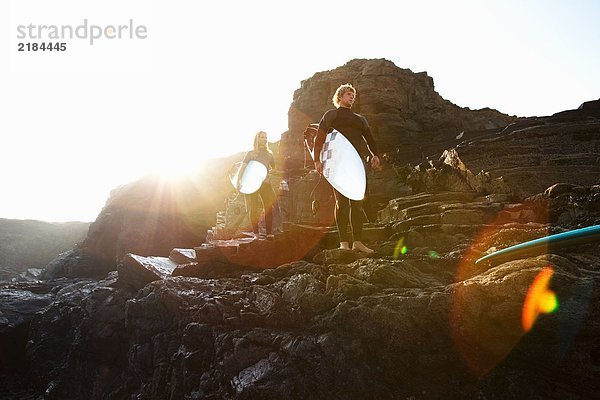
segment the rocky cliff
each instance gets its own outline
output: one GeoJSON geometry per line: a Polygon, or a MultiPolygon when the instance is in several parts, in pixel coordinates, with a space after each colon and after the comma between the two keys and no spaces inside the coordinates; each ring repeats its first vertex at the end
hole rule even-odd
{"type": "MultiPolygon", "coordinates": [[[[596,243],[544,253],[495,265],[475,265],[473,261],[488,251],[578,226],[580,222],[600,224],[600,211],[597,206],[600,187],[570,186],[555,187],[521,204],[479,197],[474,193],[423,193],[398,200],[387,238],[371,242],[378,252],[370,256],[336,250],[319,250],[308,260],[296,261],[259,271],[237,266],[248,262],[223,256],[210,263],[200,247],[192,260],[171,259],[175,269],[193,271],[182,276],[157,275],[136,288],[123,285],[122,279],[132,283],[134,274],[112,273],[103,280],[55,281],[37,284],[3,286],[0,292],[4,322],[0,336],[5,378],[2,395],[20,398],[46,392],[46,398],[103,398],[196,399],[305,398],[309,399],[410,398],[595,398],[599,393],[600,348],[598,344],[600,305],[597,277],[600,266],[600,250],[596,243]],[[521,319],[527,294],[540,271],[552,269],[551,290],[558,296],[558,310],[540,315],[531,332],[524,332],[521,319]],[[589,219],[547,219],[548,208],[558,217],[574,206],[586,213],[589,219]]],[[[262,251],[278,252],[284,248],[264,242],[262,251]]],[[[151,260],[138,258],[140,264],[151,269],[151,260]]]]}
{"type": "Polygon", "coordinates": [[[318,123],[324,112],[333,107],[331,100],[335,91],[341,84],[350,83],[357,89],[358,96],[352,109],[365,116],[370,123],[373,135],[382,152],[402,162],[412,162],[430,154],[433,150],[442,148],[438,143],[453,139],[463,131],[473,131],[504,127],[517,119],[492,109],[471,110],[457,106],[444,99],[435,91],[433,79],[426,72],[414,73],[408,69],[401,69],[388,60],[371,60],[357,59],[331,71],[319,72],[301,83],[301,87],[295,91],[288,115],[288,124],[289,130],[282,135],[281,144],[281,153],[288,169],[302,168],[305,160],[303,133],[309,123],[318,123]]]}
{"type": "Polygon", "coordinates": [[[438,158],[434,157],[430,161],[419,164],[408,179],[415,190],[472,190],[482,193],[503,193],[521,199],[540,192],[557,182],[584,185],[597,185],[600,174],[600,123],[597,117],[576,119],[571,121],[565,121],[562,113],[557,116],[527,119],[510,125],[499,132],[466,132],[456,146],[441,153],[438,158]]]}
{"type": "Polygon", "coordinates": [[[227,193],[233,190],[227,180],[227,173],[233,163],[244,157],[241,153],[230,157],[213,160],[203,168],[188,176],[177,179],[169,179],[155,175],[146,176],[139,180],[119,187],[112,191],[106,204],[90,227],[88,235],[82,243],[71,251],[62,255],[47,266],[42,277],[46,279],[61,277],[89,277],[102,278],[110,271],[115,271],[120,260],[128,253],[134,253],[142,255],[167,256],[174,247],[194,247],[205,240],[207,229],[214,225],[216,212],[222,208],[227,193]]]}
{"type": "MultiPolygon", "coordinates": [[[[81,253],[52,265],[53,279],[37,282],[3,284],[0,288],[0,398],[149,399],[412,399],[599,398],[600,379],[600,292],[597,284],[600,265],[599,241],[567,247],[548,247],[496,264],[475,262],[479,257],[515,244],[580,227],[600,225],[600,192],[598,146],[600,115],[587,108],[582,115],[577,110],[549,117],[507,121],[507,127],[476,126],[431,152],[426,159],[408,165],[400,159],[388,158],[380,182],[405,193],[377,207],[377,220],[365,227],[365,240],[377,251],[371,255],[335,249],[337,233],[329,227],[287,222],[285,232],[271,241],[241,238],[176,249],[187,234],[178,236],[176,227],[186,218],[168,219],[161,213],[138,219],[125,210],[151,207],[156,181],[145,193],[131,187],[115,193],[81,248],[119,269],[106,273],[96,261],[81,269],[81,253]],[[155,221],[168,227],[169,237],[163,237],[155,221]],[[128,190],[134,190],[121,201],[116,200],[128,190]]],[[[389,62],[357,60],[365,70],[379,70],[389,62]]],[[[315,177],[307,174],[304,191],[313,186],[315,177]]],[[[439,137],[451,134],[442,128],[439,137]]]]}
{"type": "MultiPolygon", "coordinates": [[[[324,224],[331,223],[330,218],[333,208],[328,185],[317,187],[319,183],[306,172],[312,168],[311,156],[305,150],[303,133],[309,124],[319,122],[324,112],[333,107],[331,100],[335,91],[340,84],[351,83],[357,90],[358,96],[352,109],[366,117],[384,160],[400,166],[407,163],[416,163],[459,143],[457,137],[466,131],[492,131],[503,128],[518,119],[491,109],[472,110],[457,106],[444,99],[435,91],[433,79],[425,72],[415,73],[408,69],[401,69],[388,60],[359,60],[351,61],[340,67],[330,71],[319,72],[301,83],[301,87],[295,91],[288,115],[288,131],[282,134],[280,149],[281,164],[285,165],[292,195],[308,191],[314,198],[292,198],[293,209],[290,216],[293,220],[324,224]],[[315,199],[323,208],[320,213],[311,216],[311,204],[315,199]]],[[[377,211],[391,199],[407,193],[407,188],[402,186],[404,182],[397,172],[387,167],[369,177],[369,189],[366,214],[371,221],[375,220],[377,211]]]]}

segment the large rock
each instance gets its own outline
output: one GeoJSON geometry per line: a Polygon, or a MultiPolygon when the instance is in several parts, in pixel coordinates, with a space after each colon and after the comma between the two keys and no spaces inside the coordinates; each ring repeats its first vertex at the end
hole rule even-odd
{"type": "Polygon", "coordinates": [[[173,272],[173,276],[187,276],[207,278],[231,276],[239,276],[243,273],[254,270],[261,270],[304,259],[309,259],[333,234],[324,229],[300,226],[290,226],[288,231],[278,235],[272,240],[261,240],[245,238],[226,240],[215,240],[210,244],[205,244],[195,249],[196,261],[178,266],[173,272]]]}
{"type": "Polygon", "coordinates": [[[597,271],[590,269],[600,258],[597,252],[584,258],[582,253],[518,261],[465,276],[447,261],[408,256],[401,260],[361,259],[349,264],[317,265],[302,261],[235,278],[209,280],[177,276],[152,282],[131,298],[108,287],[95,286],[76,308],[66,290],[62,301],[36,317],[28,350],[35,367],[38,387],[58,397],[68,394],[77,396],[167,398],[328,398],[441,398],[450,392],[458,398],[501,398],[508,385],[516,392],[552,398],[579,397],[593,398],[597,393],[595,370],[600,360],[595,339],[599,333],[598,291],[591,283],[597,271]],[[555,270],[552,286],[559,297],[560,307],[556,312],[541,316],[529,334],[523,332],[520,316],[527,290],[541,269],[549,266],[555,270]],[[53,319],[49,332],[42,330],[53,319]]]}
{"type": "Polygon", "coordinates": [[[561,184],[556,184],[548,188],[544,192],[526,199],[528,203],[533,203],[537,212],[546,214],[548,221],[564,227],[597,225],[600,224],[600,185],[584,186],[563,183],[561,184]]]}
{"type": "Polygon", "coordinates": [[[136,290],[140,289],[150,282],[171,276],[178,264],[170,259],[165,257],[145,257],[133,254],[127,254],[118,266],[118,279],[117,284],[122,287],[127,287],[136,290]]]}
{"type": "MultiPolygon", "coordinates": [[[[232,246],[209,254],[195,249],[196,263],[204,256],[203,278],[165,275],[136,291],[118,287],[115,274],[103,282],[73,282],[53,290],[54,302],[33,316],[30,329],[19,337],[27,353],[22,363],[30,374],[32,391],[56,398],[249,398],[444,398],[450,391],[455,398],[504,398],[507,388],[526,397],[561,398],[595,398],[599,392],[596,371],[600,363],[600,348],[595,339],[600,333],[600,296],[595,283],[600,257],[600,250],[594,244],[563,249],[556,253],[509,261],[493,268],[472,263],[484,253],[536,237],[558,227],[530,220],[548,202],[565,210],[575,203],[581,204],[585,219],[572,219],[571,223],[598,221],[600,212],[594,204],[597,188],[557,184],[523,204],[510,204],[503,197],[474,198],[472,192],[417,195],[395,202],[396,210],[388,215],[409,216],[413,224],[404,231],[406,219],[397,221],[387,241],[377,241],[377,252],[369,257],[354,252],[324,251],[315,258],[320,264],[299,260],[273,268],[258,270],[237,266],[238,274],[219,275],[213,270],[239,254],[232,246]],[[558,298],[558,309],[539,316],[530,332],[525,333],[521,319],[524,301],[536,277],[545,267],[554,270],[550,288],[558,298]],[[484,224],[479,217],[465,222],[455,216],[498,210],[496,218],[484,224]],[[438,216],[438,223],[416,222],[423,211],[438,216]],[[406,244],[408,251],[397,252],[398,244],[406,244]]],[[[260,241],[258,248],[273,253],[288,248],[275,241],[260,241]]],[[[179,249],[172,258],[188,262],[193,252],[179,249]]],[[[294,242],[300,249],[307,235],[294,242]]],[[[144,265],[148,257],[136,261],[144,265]]],[[[179,265],[188,268],[193,262],[179,265]]]]}
{"type": "MultiPolygon", "coordinates": [[[[492,171],[508,159],[518,171],[519,160],[529,162],[518,142],[521,137],[529,144],[529,158],[535,158],[536,144],[556,153],[562,144],[573,155],[596,147],[595,123],[562,125],[569,139],[561,142],[555,132],[545,137],[538,119],[510,127],[502,134],[467,131],[460,137],[490,151],[493,157],[462,153],[462,147],[448,152],[443,173],[452,172],[452,180],[430,174],[431,192],[389,202],[384,215],[387,225],[370,230],[377,252],[367,257],[353,252],[321,251],[336,239],[333,230],[296,226],[309,232],[320,231],[317,246],[309,234],[260,242],[170,253],[191,276],[161,276],[137,290],[119,287],[115,272],[102,282],[70,282],[51,290],[53,302],[32,317],[29,329],[19,335],[23,370],[0,378],[0,384],[14,380],[31,389],[32,394],[0,386],[2,397],[198,399],[379,398],[599,398],[598,371],[600,367],[600,290],[596,284],[600,262],[600,248],[595,244],[559,249],[547,254],[508,261],[492,268],[473,262],[483,254],[559,230],[600,223],[597,184],[552,183],[533,193],[532,180],[508,176],[505,182],[511,193],[485,193],[497,177],[492,171]],[[522,323],[524,304],[539,273],[550,269],[553,275],[548,288],[557,298],[557,308],[543,307],[530,332],[522,323]],[[524,200],[512,192],[517,188],[534,195],[524,200]],[[481,168],[489,171],[489,178],[473,179],[481,168]],[[294,261],[270,268],[274,264],[291,255],[294,261]],[[552,146],[546,148],[538,139],[549,137],[552,146]],[[223,275],[218,267],[226,264],[233,269],[223,275]],[[511,142],[494,139],[510,136],[511,142]]],[[[580,172],[595,168],[589,157],[583,157],[580,172]]],[[[73,253],[66,263],[75,269],[79,255],[73,253]]],[[[432,161],[426,169],[439,168],[432,161]]]]}
{"type": "Polygon", "coordinates": [[[68,257],[62,257],[53,261],[44,276],[50,278],[62,276],[75,277],[104,277],[110,271],[116,270],[118,264],[126,254],[131,253],[143,256],[160,256],[167,257],[173,248],[192,248],[203,242],[208,228],[214,225],[214,217],[231,187],[223,178],[235,160],[242,156],[238,154],[227,158],[212,160],[203,168],[185,178],[171,179],[152,175],[114,189],[95,222],[91,224],[87,237],[68,257]]]}
{"type": "Polygon", "coordinates": [[[584,102],[578,108],[574,110],[568,110],[557,113],[552,116],[552,120],[557,121],[563,122],[572,121],[576,121],[584,119],[596,119],[600,118],[600,99],[597,100],[584,102]]]}
{"type": "Polygon", "coordinates": [[[508,192],[520,198],[524,198],[541,192],[550,186],[560,182],[587,186],[599,183],[600,169],[600,121],[595,119],[570,123],[556,122],[551,118],[540,118],[537,125],[523,128],[518,125],[508,127],[503,133],[463,142],[450,153],[445,154],[444,163],[455,166],[474,190],[489,193],[508,192]],[[475,179],[474,176],[485,176],[481,179],[475,179]]]}
{"type": "Polygon", "coordinates": [[[38,311],[46,306],[52,297],[47,292],[52,286],[44,282],[28,283],[23,282],[19,283],[9,283],[3,282],[0,286],[0,314],[1,318],[0,323],[0,333],[4,332],[6,328],[10,328],[18,325],[24,321],[31,318],[38,311]],[[45,287],[45,289],[39,290],[45,287]]]}
{"type": "Polygon", "coordinates": [[[429,154],[432,142],[442,142],[452,139],[463,131],[492,129],[506,126],[516,118],[491,109],[473,110],[459,107],[444,99],[435,91],[433,80],[426,72],[414,73],[410,70],[399,68],[390,61],[382,59],[369,60],[357,59],[348,62],[343,66],[330,71],[319,72],[301,83],[301,87],[295,93],[288,114],[288,131],[281,136],[281,154],[288,168],[302,168],[305,157],[303,138],[303,133],[308,124],[318,122],[326,110],[333,108],[331,99],[338,86],[344,83],[350,83],[359,91],[353,110],[365,116],[369,120],[375,141],[379,144],[381,152],[389,152],[406,162],[421,158],[422,153],[429,154]]]}
{"type": "Polygon", "coordinates": [[[491,132],[465,140],[455,147],[441,152],[438,160],[425,162],[413,167],[407,179],[414,192],[459,191],[472,191],[481,194],[503,194],[516,200],[520,200],[544,191],[548,187],[561,182],[573,185],[587,186],[597,184],[600,173],[600,158],[596,149],[600,149],[600,122],[594,119],[584,122],[558,123],[554,121],[554,116],[516,123],[497,133],[491,132]]]}
{"type": "MultiPolygon", "coordinates": [[[[343,66],[330,71],[319,72],[301,83],[301,87],[296,91],[288,113],[288,131],[282,134],[280,146],[281,157],[289,178],[291,204],[290,211],[290,220],[325,224],[332,223],[334,203],[331,187],[306,172],[314,167],[311,158],[305,150],[303,133],[308,124],[318,122],[326,110],[333,108],[331,99],[339,84],[352,83],[359,93],[353,110],[364,115],[370,122],[374,138],[384,158],[397,164],[420,160],[428,155],[440,152],[460,142],[456,137],[465,131],[501,129],[517,119],[491,109],[473,110],[459,107],[444,99],[435,91],[432,78],[424,72],[418,73],[403,69],[384,59],[368,60],[349,61],[343,66]],[[312,206],[315,201],[319,206],[316,211],[312,206]]],[[[369,221],[375,221],[378,212],[390,199],[410,193],[400,173],[385,163],[383,170],[375,172],[368,171],[369,186],[365,207],[369,221]]]]}

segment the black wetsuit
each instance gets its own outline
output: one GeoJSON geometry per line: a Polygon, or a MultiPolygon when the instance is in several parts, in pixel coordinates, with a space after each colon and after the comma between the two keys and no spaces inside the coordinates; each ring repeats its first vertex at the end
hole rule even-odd
{"type": "MultiPolygon", "coordinates": [[[[352,144],[363,159],[370,155],[369,148],[374,155],[378,155],[377,146],[372,136],[370,128],[366,118],[353,112],[348,108],[340,107],[337,109],[333,109],[326,112],[320,121],[314,149],[315,161],[320,161],[320,154],[324,144],[327,134],[332,128],[342,133],[352,144]]],[[[362,204],[364,202],[349,199],[334,189],[336,200],[335,218],[339,234],[340,242],[349,242],[347,230],[348,223],[351,222],[353,237],[353,241],[360,241],[362,237],[362,224],[365,216],[362,204]]]]}
{"type": "MultiPolygon", "coordinates": [[[[251,194],[245,195],[246,207],[248,210],[254,233],[259,234],[259,224],[260,214],[258,213],[259,203],[259,197],[262,200],[265,214],[265,219],[266,235],[272,234],[272,219],[273,207],[275,199],[275,194],[271,184],[269,172],[266,178],[257,192],[251,194]]],[[[247,153],[243,161],[246,165],[250,161],[255,160],[260,162],[266,166],[268,171],[275,168],[275,162],[273,154],[262,149],[257,152],[251,151],[247,153]]]]}
{"type": "Polygon", "coordinates": [[[314,155],[315,153],[315,161],[320,161],[320,154],[328,132],[332,128],[342,133],[350,141],[357,151],[363,158],[370,155],[366,147],[367,143],[373,155],[378,155],[377,146],[372,136],[369,124],[364,116],[354,113],[350,109],[343,107],[339,107],[341,108],[328,110],[323,116],[320,122],[315,144],[314,155]]]}

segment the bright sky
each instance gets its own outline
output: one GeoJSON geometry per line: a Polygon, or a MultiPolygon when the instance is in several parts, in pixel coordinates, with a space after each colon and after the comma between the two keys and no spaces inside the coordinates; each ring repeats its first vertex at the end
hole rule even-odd
{"type": "Polygon", "coordinates": [[[266,130],[274,141],[287,129],[287,114],[294,90],[315,72],[337,68],[353,58],[385,58],[414,72],[427,71],[434,79],[438,94],[460,106],[474,108],[491,107],[508,114],[521,116],[544,115],[578,107],[581,102],[600,98],[600,1],[397,1],[274,1],[220,1],[12,0],[0,2],[0,129],[2,148],[0,163],[0,217],[51,220],[94,220],[114,187],[133,180],[150,171],[185,171],[207,158],[248,150],[255,131],[266,130]],[[41,40],[16,38],[18,25],[82,25],[85,19],[98,26],[133,24],[147,27],[147,39],[98,39],[93,46],[85,39],[53,39],[68,45],[66,52],[17,52],[19,42],[41,42],[41,40]]]}

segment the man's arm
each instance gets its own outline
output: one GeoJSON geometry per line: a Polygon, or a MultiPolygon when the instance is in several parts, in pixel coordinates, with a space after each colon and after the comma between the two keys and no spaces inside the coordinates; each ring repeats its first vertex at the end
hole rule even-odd
{"type": "Polygon", "coordinates": [[[320,123],[315,140],[314,151],[314,162],[315,168],[318,173],[322,173],[323,169],[322,161],[320,159],[321,152],[326,138],[327,130],[322,128],[320,123]]]}
{"type": "Polygon", "coordinates": [[[326,112],[320,120],[318,129],[316,139],[315,137],[314,153],[315,169],[320,173],[322,173],[322,162],[320,156],[326,137],[327,133],[331,126],[337,114],[337,109],[333,109],[326,112]]]}
{"type": "Polygon", "coordinates": [[[378,169],[380,165],[380,160],[378,156],[378,150],[377,145],[373,138],[369,124],[365,117],[361,116],[363,121],[364,127],[363,132],[363,136],[367,144],[368,149],[372,155],[371,162],[371,167],[374,169],[378,169]]]}

